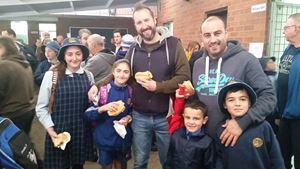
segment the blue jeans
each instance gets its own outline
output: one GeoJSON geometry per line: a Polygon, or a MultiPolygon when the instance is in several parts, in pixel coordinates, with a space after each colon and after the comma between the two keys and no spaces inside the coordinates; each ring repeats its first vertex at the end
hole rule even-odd
{"type": "Polygon", "coordinates": [[[150,154],[151,148],[152,134],[154,130],[154,132],[156,137],[158,150],[160,161],[162,168],[166,168],[164,166],[166,162],[170,139],[170,135],[168,131],[168,125],[166,117],[163,115],[145,115],[137,112],[134,109],[132,113],[133,121],[132,119],[133,141],[135,159],[134,164],[134,169],[147,169],[148,162],[150,154]]]}

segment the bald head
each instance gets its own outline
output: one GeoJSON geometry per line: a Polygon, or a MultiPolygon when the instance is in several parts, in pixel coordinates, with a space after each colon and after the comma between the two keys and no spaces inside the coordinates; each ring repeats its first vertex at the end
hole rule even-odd
{"type": "Polygon", "coordinates": [[[97,34],[93,34],[89,36],[87,40],[88,47],[91,53],[93,54],[97,53],[102,50],[104,49],[104,39],[101,35],[97,34]]]}
{"type": "Polygon", "coordinates": [[[291,15],[287,18],[290,19],[292,19],[293,20],[295,24],[300,25],[300,13],[296,13],[291,15]]]}
{"type": "Polygon", "coordinates": [[[219,17],[217,16],[211,16],[204,20],[203,24],[202,22],[201,30],[202,30],[204,25],[210,24],[210,23],[214,22],[221,23],[221,24],[225,30],[226,28],[225,22],[219,17]]]}

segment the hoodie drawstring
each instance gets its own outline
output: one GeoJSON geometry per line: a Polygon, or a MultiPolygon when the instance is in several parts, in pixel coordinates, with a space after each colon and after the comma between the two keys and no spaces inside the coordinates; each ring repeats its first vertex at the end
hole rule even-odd
{"type": "MultiPolygon", "coordinates": [[[[218,89],[220,78],[221,70],[222,56],[218,61],[217,72],[215,85],[214,94],[217,94],[219,87],[218,89]]],[[[207,87],[208,85],[209,69],[209,56],[206,56],[205,69],[205,81],[204,83],[207,87]]]]}
{"type": "Polygon", "coordinates": [[[207,87],[208,85],[208,78],[209,74],[208,76],[209,71],[208,73],[209,69],[209,56],[206,56],[206,60],[205,64],[206,62],[205,67],[205,81],[204,83],[207,87]]]}
{"type": "Polygon", "coordinates": [[[170,65],[169,53],[168,46],[167,39],[165,39],[165,44],[166,42],[165,48],[166,46],[165,50],[166,48],[167,61],[168,65],[170,65]]]}
{"type": "Polygon", "coordinates": [[[131,69],[131,73],[133,73],[133,59],[135,52],[135,48],[133,48],[133,49],[130,60],[131,69]]]}
{"type": "Polygon", "coordinates": [[[216,84],[215,85],[214,94],[217,94],[218,90],[218,89],[220,78],[221,68],[222,58],[223,57],[219,58],[218,63],[217,71],[216,84]]]}

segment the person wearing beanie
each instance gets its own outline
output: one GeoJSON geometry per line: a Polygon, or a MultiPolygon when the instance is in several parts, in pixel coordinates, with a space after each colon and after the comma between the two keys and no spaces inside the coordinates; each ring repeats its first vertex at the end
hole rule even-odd
{"type": "Polygon", "coordinates": [[[46,130],[47,131],[45,145],[44,164],[43,169],[64,169],[68,168],[77,169],[83,169],[83,166],[86,160],[90,160],[93,156],[92,131],[90,125],[83,118],[84,111],[88,108],[89,104],[87,93],[94,80],[92,73],[86,70],[81,67],[81,62],[89,57],[89,51],[87,47],[80,43],[79,39],[75,38],[66,38],[63,42],[63,44],[58,53],[57,58],[60,63],[51,70],[46,72],[41,85],[40,88],[36,109],[36,114],[39,120],[46,130]],[[71,136],[71,140],[63,150],[56,146],[54,144],[60,137],[59,133],[68,132],[71,136]],[[55,82],[52,81],[56,78],[55,82]]]}
{"type": "Polygon", "coordinates": [[[36,70],[34,75],[34,79],[37,85],[40,86],[42,82],[43,78],[45,74],[50,68],[50,67],[55,65],[58,63],[57,56],[60,49],[60,45],[55,41],[50,41],[46,46],[45,51],[45,55],[47,59],[47,60],[42,61],[38,66],[36,70]]]}
{"type": "Polygon", "coordinates": [[[135,41],[134,37],[130,34],[127,34],[123,36],[121,41],[120,48],[116,54],[116,60],[123,59],[125,56],[131,45],[135,43],[135,41]]]}
{"type": "Polygon", "coordinates": [[[285,169],[284,162],[280,151],[279,144],[273,131],[269,123],[264,120],[250,125],[240,136],[234,146],[227,143],[229,142],[223,143],[220,139],[224,136],[222,131],[226,130],[227,120],[232,119],[239,119],[246,115],[251,107],[255,105],[257,98],[255,91],[246,83],[239,81],[229,81],[220,91],[218,94],[218,105],[221,111],[227,118],[225,122],[217,130],[217,137],[220,138],[216,140],[217,150],[217,158],[216,169],[238,169],[242,168],[261,169],[285,169]]]}

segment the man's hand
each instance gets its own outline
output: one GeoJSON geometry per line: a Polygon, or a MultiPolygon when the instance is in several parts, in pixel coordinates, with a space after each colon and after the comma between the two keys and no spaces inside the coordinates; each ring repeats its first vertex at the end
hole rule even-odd
{"type": "Polygon", "coordinates": [[[140,79],[136,79],[137,83],[138,83],[147,90],[153,92],[155,91],[157,86],[156,85],[156,81],[155,81],[151,79],[150,80],[139,78],[140,79]]]}
{"type": "Polygon", "coordinates": [[[94,85],[93,85],[88,92],[88,97],[90,101],[95,102],[97,101],[96,98],[98,92],[98,88],[94,85]]]}
{"type": "Polygon", "coordinates": [[[231,120],[226,121],[226,123],[221,126],[225,128],[220,137],[222,145],[223,144],[225,144],[225,147],[228,147],[229,145],[234,146],[236,143],[239,137],[242,133],[243,132],[242,130],[235,119],[231,119],[231,120]]]}

